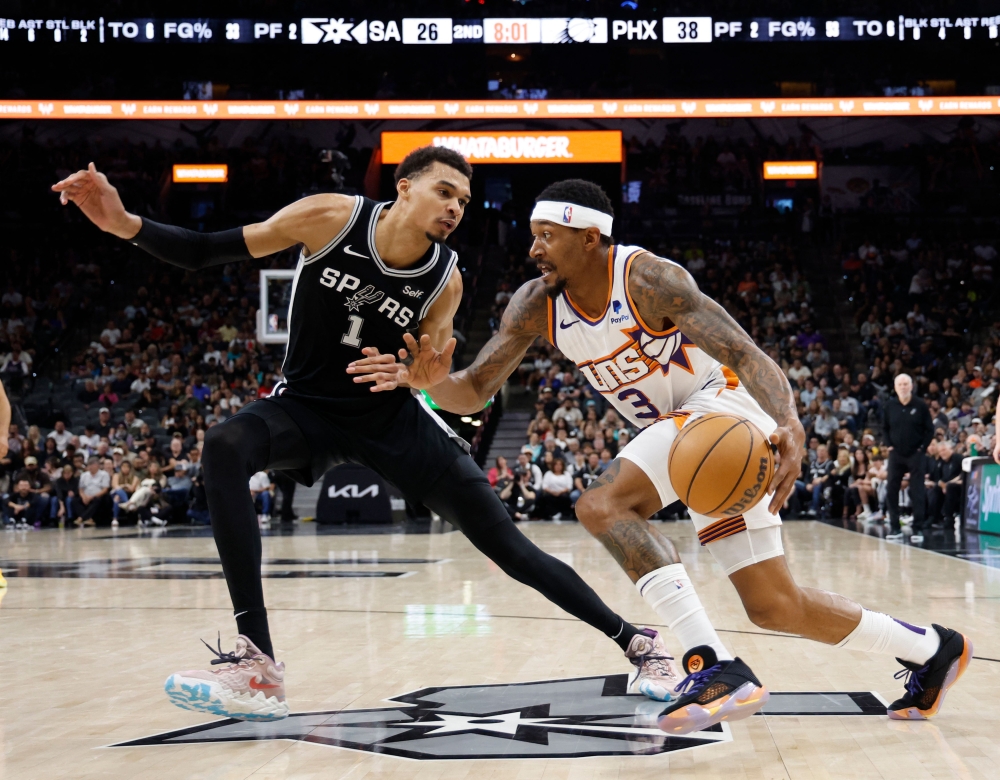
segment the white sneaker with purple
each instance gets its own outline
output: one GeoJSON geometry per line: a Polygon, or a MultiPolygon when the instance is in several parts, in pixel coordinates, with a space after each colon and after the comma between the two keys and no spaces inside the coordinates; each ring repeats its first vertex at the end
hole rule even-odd
{"type": "Polygon", "coordinates": [[[212,665],[227,664],[226,668],[209,670],[193,670],[177,672],[166,679],[164,689],[173,704],[184,709],[249,721],[270,721],[283,719],[289,715],[289,708],[285,699],[284,676],[284,664],[276,662],[257,648],[246,636],[240,635],[236,641],[236,651],[223,654],[220,643],[217,651],[205,643],[218,657],[212,660],[212,665]]]}
{"type": "Polygon", "coordinates": [[[675,694],[675,690],[682,678],[675,659],[665,646],[662,638],[656,630],[643,628],[632,639],[626,652],[626,656],[635,667],[629,676],[627,692],[632,693],[640,693],[654,700],[665,702],[671,701],[675,694]]]}

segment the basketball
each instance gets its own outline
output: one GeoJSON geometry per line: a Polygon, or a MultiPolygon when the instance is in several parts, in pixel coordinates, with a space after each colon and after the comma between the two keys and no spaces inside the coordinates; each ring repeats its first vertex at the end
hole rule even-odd
{"type": "Polygon", "coordinates": [[[715,518],[733,517],[748,511],[764,497],[774,471],[774,460],[769,441],[755,424],[744,418],[726,413],[709,413],[685,425],[672,444],[669,455],[668,468],[670,480],[681,501],[693,512],[715,518]]]}

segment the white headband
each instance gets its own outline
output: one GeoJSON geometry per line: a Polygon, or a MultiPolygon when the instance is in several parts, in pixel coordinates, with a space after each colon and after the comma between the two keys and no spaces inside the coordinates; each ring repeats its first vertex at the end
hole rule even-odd
{"type": "Polygon", "coordinates": [[[531,220],[544,220],[578,229],[593,227],[599,228],[601,234],[608,237],[612,236],[613,216],[587,207],[572,203],[552,201],[538,201],[535,206],[531,216],[531,220]]]}

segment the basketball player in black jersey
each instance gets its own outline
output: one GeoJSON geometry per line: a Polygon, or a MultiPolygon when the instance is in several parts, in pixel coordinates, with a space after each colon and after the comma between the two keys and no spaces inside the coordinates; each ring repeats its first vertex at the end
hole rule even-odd
{"type": "Polygon", "coordinates": [[[283,665],[274,660],[261,584],[261,538],[248,487],[249,476],[266,469],[282,470],[309,486],[335,464],[353,462],[366,465],[453,524],[510,576],[532,587],[570,613],[615,639],[634,663],[632,688],[665,700],[679,677],[656,632],[633,627],[609,609],[569,566],[537,549],[516,527],[459,438],[406,387],[374,394],[347,374],[347,364],[367,356],[394,352],[406,332],[428,340],[449,364],[454,345],[451,322],[463,295],[456,254],[443,243],[458,225],[470,200],[471,168],[462,156],[447,149],[426,147],[410,154],[395,171],[398,199],[393,204],[336,194],[311,195],[286,207],[264,222],[208,235],[160,224],[126,212],[116,191],[93,165],[53,186],[64,204],[73,201],[96,226],[130,242],[164,261],[191,270],[263,257],[301,243],[303,249],[294,277],[288,318],[289,342],[280,380],[269,397],[245,406],[230,419],[207,430],[202,465],[212,524],[240,635],[234,652],[219,653],[213,664],[229,662],[222,670],[180,672],[167,679],[166,692],[181,707],[248,720],[273,720],[287,716],[283,665]]]}

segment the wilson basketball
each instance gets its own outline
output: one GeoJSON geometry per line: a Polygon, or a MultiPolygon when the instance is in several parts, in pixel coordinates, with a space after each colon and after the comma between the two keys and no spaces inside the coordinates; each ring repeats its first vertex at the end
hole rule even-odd
{"type": "Polygon", "coordinates": [[[726,413],[710,413],[686,424],[673,442],[669,455],[668,469],[671,482],[681,501],[693,512],[715,518],[733,517],[748,511],[764,497],[774,471],[774,460],[769,442],[760,429],[747,419],[726,413]]]}

